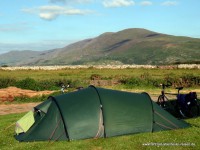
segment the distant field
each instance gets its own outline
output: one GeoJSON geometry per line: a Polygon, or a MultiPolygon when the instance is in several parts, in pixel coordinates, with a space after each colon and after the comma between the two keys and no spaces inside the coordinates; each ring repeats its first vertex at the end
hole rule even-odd
{"type": "Polygon", "coordinates": [[[0,78],[5,77],[12,77],[18,79],[22,79],[28,77],[30,77],[36,79],[45,79],[58,78],[79,79],[87,79],[93,74],[98,74],[103,76],[104,77],[125,76],[133,76],[137,77],[147,73],[153,77],[156,78],[161,78],[167,76],[178,76],[186,74],[199,75],[200,73],[200,65],[187,65],[165,66],[160,66],[160,67],[148,65],[128,65],[116,66],[108,65],[106,66],[94,66],[96,67],[90,66],[49,66],[21,67],[0,67],[0,78]]]}
{"type": "Polygon", "coordinates": [[[0,69],[0,80],[1,80],[0,88],[4,87],[1,84],[8,84],[12,81],[25,80],[23,79],[30,78],[36,80],[37,82],[44,81],[44,82],[40,84],[47,84],[54,81],[57,82],[76,82],[76,86],[86,86],[92,83],[95,83],[94,80],[100,81],[97,83],[105,83],[98,86],[110,86],[113,88],[125,88],[118,85],[120,84],[106,84],[106,80],[107,81],[114,81],[122,83],[128,85],[125,87],[129,88],[148,87],[152,88],[152,82],[156,81],[161,82],[168,80],[174,82],[174,86],[181,85],[187,87],[200,87],[200,69],[194,68],[190,69],[170,68],[154,68],[149,66],[146,68],[143,67],[139,68],[133,68],[129,67],[123,68],[118,67],[114,68],[101,68],[89,67],[85,68],[81,67],[76,68],[64,68],[49,70],[45,70],[40,68],[32,69],[31,68],[27,69],[16,69],[10,70],[6,66],[7,70],[0,69]]]}

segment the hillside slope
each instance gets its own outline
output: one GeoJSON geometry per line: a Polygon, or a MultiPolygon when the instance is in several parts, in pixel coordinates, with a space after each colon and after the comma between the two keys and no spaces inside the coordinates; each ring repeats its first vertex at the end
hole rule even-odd
{"type": "MultiPolygon", "coordinates": [[[[128,29],[114,33],[111,32],[105,33],[95,38],[83,40],[69,45],[63,48],[49,51],[45,51],[41,53],[36,54],[34,58],[30,59],[27,61],[20,62],[18,57],[16,65],[54,65],[77,64],[150,64],[157,65],[164,64],[185,63],[200,62],[200,39],[191,38],[187,37],[181,37],[162,34],[143,29],[133,28],[135,29],[128,29]]],[[[9,65],[9,62],[6,63],[9,65]]],[[[23,52],[19,52],[22,53],[23,56],[23,52]]]]}

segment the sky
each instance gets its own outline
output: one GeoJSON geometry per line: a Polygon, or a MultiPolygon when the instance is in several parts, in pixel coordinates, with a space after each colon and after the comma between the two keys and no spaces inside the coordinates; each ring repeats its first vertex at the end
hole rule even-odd
{"type": "Polygon", "coordinates": [[[129,28],[142,28],[161,33],[180,36],[187,36],[196,38],[200,38],[200,0],[0,0],[0,54],[10,51],[17,50],[36,50],[34,51],[48,50],[56,48],[61,48],[75,42],[86,39],[96,37],[105,32],[117,32],[129,28]]]}

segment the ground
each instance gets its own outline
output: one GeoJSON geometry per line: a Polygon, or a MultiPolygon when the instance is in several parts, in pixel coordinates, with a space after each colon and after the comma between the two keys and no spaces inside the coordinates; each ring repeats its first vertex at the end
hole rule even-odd
{"type": "Polygon", "coordinates": [[[40,103],[40,102],[38,103],[32,103],[16,104],[11,104],[5,105],[7,104],[1,104],[0,107],[0,115],[13,114],[18,113],[27,112],[32,109],[32,108],[40,103]]]}
{"type": "Polygon", "coordinates": [[[0,111],[0,115],[10,114],[13,113],[17,113],[26,112],[30,110],[35,106],[39,104],[40,103],[33,103],[15,104],[1,104],[3,102],[10,101],[10,102],[14,101],[14,97],[21,96],[26,96],[31,97],[36,96],[40,96],[44,94],[50,94],[54,92],[55,91],[38,91],[26,90],[14,87],[7,87],[9,88],[0,89],[0,111]]]}
{"type": "Polygon", "coordinates": [[[14,97],[26,96],[31,97],[36,96],[40,96],[44,94],[50,94],[54,92],[52,91],[35,91],[22,89],[15,87],[7,87],[9,88],[0,89],[0,102],[9,101],[11,101],[11,103],[14,99],[14,97]]]}

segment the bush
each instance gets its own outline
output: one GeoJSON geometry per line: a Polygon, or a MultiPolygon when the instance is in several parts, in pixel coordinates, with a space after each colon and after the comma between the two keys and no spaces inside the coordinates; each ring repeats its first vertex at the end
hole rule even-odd
{"type": "Polygon", "coordinates": [[[10,67],[7,65],[3,65],[0,67],[10,67]]]}
{"type": "Polygon", "coordinates": [[[196,76],[192,74],[185,74],[180,77],[180,78],[182,85],[183,86],[188,87],[199,86],[200,84],[200,77],[198,76],[196,76]]]}
{"type": "Polygon", "coordinates": [[[11,86],[15,86],[16,82],[17,81],[13,78],[0,78],[0,88],[5,88],[11,86]]]}
{"type": "MultiPolygon", "coordinates": [[[[14,102],[19,103],[24,103],[35,102],[39,102],[47,100],[50,95],[42,95],[43,96],[38,96],[30,97],[26,96],[16,97],[14,98],[14,102]]],[[[51,95],[59,95],[54,93],[52,94],[51,95]]]]}
{"type": "Polygon", "coordinates": [[[37,82],[33,79],[28,77],[29,78],[22,79],[24,80],[17,81],[16,86],[16,87],[24,89],[36,90],[37,92],[39,90],[37,82]]]}
{"type": "Polygon", "coordinates": [[[165,82],[165,79],[159,79],[151,77],[149,73],[143,73],[145,74],[141,74],[140,77],[127,77],[120,79],[120,83],[123,85],[125,85],[125,88],[133,88],[138,87],[136,88],[140,87],[145,88],[149,87],[147,88],[152,88],[159,87],[160,84],[165,82]]]}
{"type": "Polygon", "coordinates": [[[15,85],[13,85],[19,88],[26,89],[28,89],[37,91],[48,90],[59,90],[63,84],[64,85],[67,87],[67,85],[70,85],[71,88],[75,88],[80,86],[84,86],[87,84],[83,81],[79,80],[73,80],[75,81],[62,79],[56,80],[41,80],[37,81],[31,78],[25,78],[25,79],[17,81],[15,85]]]}
{"type": "Polygon", "coordinates": [[[43,81],[38,81],[37,86],[38,86],[38,90],[41,90],[39,91],[44,90],[58,90],[60,86],[59,86],[55,80],[41,80],[43,81]]]}

